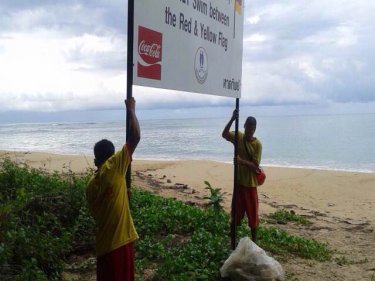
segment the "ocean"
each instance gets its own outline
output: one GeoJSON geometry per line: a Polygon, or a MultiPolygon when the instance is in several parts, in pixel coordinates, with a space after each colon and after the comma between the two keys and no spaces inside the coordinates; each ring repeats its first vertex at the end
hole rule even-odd
{"type": "MultiPolygon", "coordinates": [[[[255,136],[259,138],[263,145],[262,165],[267,166],[309,168],[328,170],[338,170],[371,173],[375,172],[375,114],[348,114],[344,115],[275,116],[257,117],[258,124],[255,136]]],[[[233,158],[233,146],[221,137],[222,130],[229,119],[218,118],[212,119],[176,119],[154,120],[140,120],[141,132],[141,141],[134,155],[135,159],[167,160],[172,159],[200,159],[227,162],[231,162],[233,158]]],[[[40,151],[65,154],[82,154],[91,155],[94,142],[104,138],[112,140],[118,150],[125,141],[125,121],[118,122],[58,123],[40,123],[0,124],[0,150],[17,151],[40,151]]],[[[240,118],[239,129],[243,129],[244,118],[240,118]]]]}

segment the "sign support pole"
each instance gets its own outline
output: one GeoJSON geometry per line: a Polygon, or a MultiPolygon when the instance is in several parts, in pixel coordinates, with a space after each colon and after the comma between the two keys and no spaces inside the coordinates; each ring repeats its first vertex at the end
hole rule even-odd
{"type": "MultiPolygon", "coordinates": [[[[238,194],[237,177],[238,179],[238,165],[234,164],[234,174],[233,191],[231,209],[231,244],[232,249],[234,250],[236,246],[236,227],[235,216],[237,207],[236,205],[236,201],[238,194]]],[[[235,131],[234,152],[234,157],[237,157],[238,153],[238,138],[239,116],[239,98],[236,98],[236,110],[238,114],[235,121],[235,131]]]]}
{"type": "MultiPolygon", "coordinates": [[[[132,97],[133,75],[133,50],[134,28],[134,0],[128,0],[128,7],[127,36],[128,34],[127,41],[127,99],[133,98],[132,97]]],[[[128,189],[132,188],[131,187],[131,164],[129,164],[126,175],[126,184],[128,189]]],[[[129,136],[129,114],[127,110],[126,119],[126,142],[128,142],[129,136]]]]}

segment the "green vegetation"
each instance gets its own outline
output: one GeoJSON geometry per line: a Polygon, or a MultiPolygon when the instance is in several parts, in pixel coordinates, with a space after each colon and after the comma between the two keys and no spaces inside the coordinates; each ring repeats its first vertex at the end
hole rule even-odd
{"type": "Polygon", "coordinates": [[[50,175],[42,170],[31,169],[27,167],[21,167],[6,159],[0,165],[0,275],[2,280],[58,280],[64,268],[64,259],[71,253],[83,247],[91,247],[93,240],[92,234],[94,230],[91,218],[87,216],[87,212],[83,190],[89,176],[78,177],[70,172],[63,176],[56,174],[50,175]]]}
{"type": "Polygon", "coordinates": [[[311,222],[304,217],[300,216],[301,215],[296,215],[294,211],[293,210],[289,211],[285,209],[278,209],[275,213],[268,215],[268,219],[269,218],[275,221],[279,224],[287,224],[287,222],[294,222],[303,225],[308,225],[312,224],[311,222]]]}
{"type": "MultiPolygon", "coordinates": [[[[66,269],[73,269],[87,276],[87,271],[95,272],[92,258],[72,264],[66,265],[69,256],[73,254],[80,255],[89,253],[93,254],[94,222],[88,214],[84,194],[84,190],[91,173],[78,177],[69,171],[63,175],[46,173],[45,171],[19,166],[8,160],[0,162],[0,272],[1,280],[61,280],[61,274],[66,269]]],[[[131,206],[140,240],[136,242],[136,266],[137,280],[145,280],[145,276],[154,281],[163,280],[216,280],[220,267],[231,252],[229,234],[229,215],[218,208],[203,209],[187,205],[178,201],[157,196],[152,193],[133,188],[131,206]]],[[[296,256],[310,259],[327,260],[332,256],[325,245],[317,241],[291,235],[286,232],[273,227],[259,227],[259,245],[267,251],[284,258],[296,256]]],[[[249,231],[244,222],[238,229],[238,238],[248,235],[249,231]]],[[[222,202],[214,198],[214,202],[222,202]]]]}
{"type": "Polygon", "coordinates": [[[208,199],[209,201],[208,205],[211,205],[216,213],[218,213],[223,210],[222,204],[223,200],[223,195],[224,197],[225,193],[222,193],[220,188],[213,188],[209,182],[208,181],[204,181],[204,182],[206,185],[206,190],[207,188],[210,192],[210,196],[208,197],[204,197],[204,199],[208,199]]]}
{"type": "Polygon", "coordinates": [[[141,272],[145,269],[155,267],[153,280],[215,280],[220,266],[228,256],[229,252],[228,237],[228,216],[223,212],[217,213],[212,208],[205,210],[190,206],[178,201],[162,198],[147,192],[135,189],[132,196],[132,207],[134,220],[141,238],[137,243],[137,272],[141,272]]]}

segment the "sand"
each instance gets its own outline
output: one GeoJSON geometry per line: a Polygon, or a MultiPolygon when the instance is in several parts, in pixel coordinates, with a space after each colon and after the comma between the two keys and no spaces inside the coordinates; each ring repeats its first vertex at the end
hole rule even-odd
{"type": "MultiPolygon", "coordinates": [[[[329,262],[318,262],[301,259],[290,259],[280,262],[292,280],[375,280],[375,173],[361,173],[290,168],[264,167],[267,175],[266,183],[258,188],[261,219],[278,208],[286,208],[306,217],[314,223],[310,226],[301,226],[291,223],[277,226],[297,235],[316,239],[322,242],[326,242],[334,252],[334,259],[329,262]]],[[[225,194],[224,208],[230,211],[231,199],[233,187],[233,168],[232,164],[210,161],[195,160],[183,161],[151,161],[134,159],[132,165],[133,181],[134,185],[154,192],[162,196],[174,198],[199,206],[204,206],[208,201],[203,198],[209,194],[205,187],[204,180],[209,181],[212,186],[221,189],[225,194]]],[[[0,158],[7,156],[19,163],[25,163],[32,167],[43,168],[51,171],[66,172],[70,170],[80,174],[89,168],[93,168],[93,156],[77,155],[64,155],[36,152],[0,152],[0,158]]]]}

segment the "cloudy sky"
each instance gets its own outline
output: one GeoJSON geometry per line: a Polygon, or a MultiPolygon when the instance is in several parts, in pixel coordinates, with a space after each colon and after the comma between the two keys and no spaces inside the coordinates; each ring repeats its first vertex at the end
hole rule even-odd
{"type": "MultiPolygon", "coordinates": [[[[241,107],[248,108],[259,113],[287,114],[299,111],[303,113],[356,112],[375,112],[375,0],[279,0],[275,1],[253,0],[246,3],[244,31],[243,80],[241,107]]],[[[88,116],[94,112],[106,110],[115,112],[123,107],[123,100],[126,95],[126,56],[127,0],[66,0],[62,1],[40,0],[0,0],[0,118],[7,121],[15,120],[21,116],[43,116],[48,113],[52,116],[88,116]]],[[[234,100],[230,98],[139,88],[134,89],[138,107],[145,116],[193,115],[204,112],[214,114],[226,113],[234,107],[234,100]]]]}

